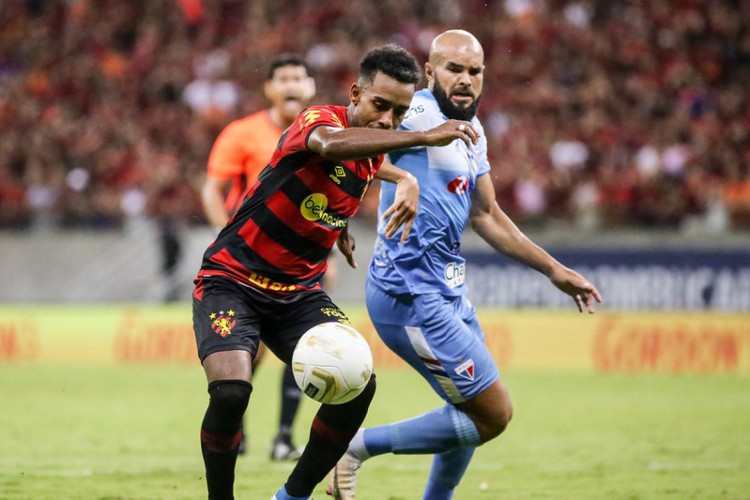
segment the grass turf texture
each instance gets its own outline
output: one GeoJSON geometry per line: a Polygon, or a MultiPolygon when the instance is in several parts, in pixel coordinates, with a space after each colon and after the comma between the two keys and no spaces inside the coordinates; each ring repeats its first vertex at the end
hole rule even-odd
{"type": "MultiPolygon", "coordinates": [[[[504,375],[515,404],[515,418],[505,434],[478,450],[455,499],[714,499],[750,499],[750,396],[747,378],[724,376],[610,376],[575,374],[539,374],[510,372],[504,375]]],[[[0,499],[190,499],[206,497],[197,431],[207,399],[202,371],[197,367],[69,367],[0,365],[0,499]]],[[[293,464],[272,462],[267,458],[278,412],[279,364],[273,362],[259,371],[248,411],[250,453],[238,459],[236,493],[238,499],[268,499],[286,478],[293,464]]],[[[361,472],[358,500],[420,499],[431,457],[388,456],[367,461],[361,472]]],[[[372,425],[413,416],[440,403],[419,378],[405,369],[378,373],[379,389],[366,423],[372,425]]],[[[316,403],[305,398],[295,430],[298,443],[304,443],[316,403]]],[[[326,498],[323,483],[315,490],[315,498],[326,498]]]]}

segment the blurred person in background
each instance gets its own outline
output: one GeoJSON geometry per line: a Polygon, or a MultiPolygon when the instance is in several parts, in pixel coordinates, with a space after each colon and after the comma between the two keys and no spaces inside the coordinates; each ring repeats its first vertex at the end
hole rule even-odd
{"type": "MultiPolygon", "coordinates": [[[[211,225],[218,229],[223,228],[231,216],[236,212],[249,189],[254,185],[260,173],[270,160],[282,134],[306,106],[315,94],[315,82],[305,61],[296,55],[284,54],[272,60],[264,87],[264,94],[271,103],[271,107],[232,122],[220,133],[210,153],[207,174],[201,193],[204,210],[211,225]]],[[[299,405],[301,393],[295,382],[291,366],[285,366],[282,377],[279,428],[272,444],[271,460],[297,460],[302,450],[294,445],[292,439],[293,424],[299,405]]],[[[252,365],[256,371],[266,350],[262,343],[252,365]]],[[[329,286],[336,270],[330,258],[327,276],[329,286]]],[[[245,453],[247,445],[244,431],[239,454],[245,453]]]]}
{"type": "Polygon", "coordinates": [[[237,108],[240,98],[240,91],[238,85],[233,81],[225,77],[231,62],[230,57],[226,50],[216,49],[197,60],[194,66],[195,78],[184,87],[182,97],[192,110],[199,115],[209,124],[228,116],[237,108]]]}

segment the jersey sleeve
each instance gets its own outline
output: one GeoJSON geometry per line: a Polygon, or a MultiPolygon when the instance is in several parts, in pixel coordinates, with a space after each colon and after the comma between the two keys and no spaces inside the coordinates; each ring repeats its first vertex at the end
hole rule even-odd
{"type": "Polygon", "coordinates": [[[207,174],[209,178],[226,180],[230,180],[237,176],[242,175],[244,167],[243,161],[244,155],[241,130],[234,124],[230,124],[220,133],[213,146],[209,156],[207,174]]]}
{"type": "Polygon", "coordinates": [[[287,131],[284,141],[283,148],[287,153],[304,151],[308,151],[307,144],[308,138],[315,128],[322,126],[327,126],[339,128],[346,128],[343,121],[332,107],[326,106],[313,106],[302,111],[287,131]]]}
{"type": "Polygon", "coordinates": [[[477,147],[477,162],[478,168],[477,173],[477,177],[489,173],[491,169],[491,166],[488,159],[488,144],[485,132],[480,122],[475,119],[473,124],[479,133],[479,141],[477,147]]]}

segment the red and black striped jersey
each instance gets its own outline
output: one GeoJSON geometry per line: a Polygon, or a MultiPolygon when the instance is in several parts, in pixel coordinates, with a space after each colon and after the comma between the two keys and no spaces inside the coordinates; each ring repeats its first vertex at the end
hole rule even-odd
{"type": "Polygon", "coordinates": [[[248,193],[239,209],[205,253],[198,278],[221,275],[266,291],[285,294],[300,290],[318,289],[327,265],[327,258],[340,233],[357,210],[370,183],[382,164],[383,156],[361,160],[345,161],[327,159],[306,148],[309,135],[318,126],[348,128],[345,106],[314,106],[304,110],[283,134],[270,161],[248,193]]]}

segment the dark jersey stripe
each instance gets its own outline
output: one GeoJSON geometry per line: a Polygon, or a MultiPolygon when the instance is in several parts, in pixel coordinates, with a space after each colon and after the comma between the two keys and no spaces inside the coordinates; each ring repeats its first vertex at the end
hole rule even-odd
{"type": "Polygon", "coordinates": [[[348,195],[358,200],[362,197],[363,192],[369,183],[367,179],[360,178],[356,173],[351,171],[348,167],[342,164],[329,164],[330,168],[328,174],[328,176],[336,186],[348,195]]]}
{"type": "Polygon", "coordinates": [[[275,167],[268,165],[261,173],[258,179],[259,183],[255,188],[253,195],[257,194],[259,196],[252,196],[253,201],[248,208],[262,204],[267,200],[268,196],[278,190],[294,175],[295,171],[306,165],[304,158],[312,155],[308,152],[300,152],[284,156],[275,167]]]}
{"type": "MultiPolygon", "coordinates": [[[[266,236],[289,250],[297,256],[308,261],[316,264],[325,261],[330,250],[321,246],[317,243],[305,238],[289,227],[271,211],[266,205],[260,207],[252,214],[251,219],[266,236]]],[[[278,262],[279,267],[284,268],[284,262],[278,262]]]]}
{"type": "MultiPolygon", "coordinates": [[[[212,275],[219,274],[231,277],[246,283],[250,275],[249,266],[257,273],[272,280],[301,286],[307,288],[313,288],[322,276],[324,272],[312,272],[308,269],[306,273],[289,283],[289,275],[271,264],[263,256],[245,244],[234,249],[210,247],[213,252],[205,254],[202,275],[212,275]]],[[[259,247],[271,253],[279,254],[279,248],[271,241],[270,243],[259,247]]],[[[292,265],[305,265],[302,261],[297,262],[287,261],[287,272],[292,265]]]]}
{"type": "MultiPolygon", "coordinates": [[[[302,213],[301,207],[286,196],[281,193],[277,196],[273,196],[268,200],[267,205],[268,209],[279,217],[284,216],[284,223],[290,228],[306,239],[314,241],[323,248],[329,248],[334,244],[340,233],[340,228],[320,220],[316,221],[312,221],[305,219],[302,213]],[[292,212],[295,216],[289,216],[292,212]]],[[[330,220],[328,216],[324,218],[330,220]]]]}
{"type": "Polygon", "coordinates": [[[295,283],[299,279],[305,279],[321,271],[319,268],[321,263],[312,263],[294,254],[288,249],[269,237],[251,220],[249,220],[240,234],[245,237],[252,234],[253,247],[254,253],[275,268],[275,272],[274,276],[280,281],[288,283],[295,283]],[[283,267],[278,263],[283,261],[283,267]]]}

